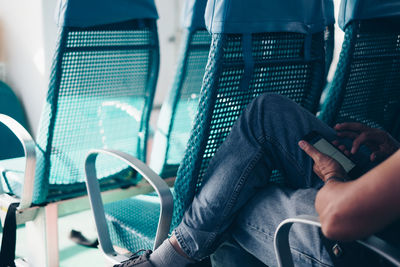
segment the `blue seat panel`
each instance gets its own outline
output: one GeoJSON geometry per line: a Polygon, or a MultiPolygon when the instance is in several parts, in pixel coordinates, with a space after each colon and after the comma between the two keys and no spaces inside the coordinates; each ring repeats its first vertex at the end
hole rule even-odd
{"type": "MultiPolygon", "coordinates": [[[[2,187],[5,192],[21,198],[24,179],[25,157],[19,157],[17,158],[9,159],[0,161],[0,182],[2,187]]],[[[74,197],[81,195],[82,190],[84,190],[85,186],[84,182],[71,184],[64,184],[60,183],[51,185],[48,186],[48,202],[74,197]]],[[[136,174],[130,169],[123,169],[118,172],[112,173],[107,177],[104,177],[100,182],[102,185],[102,190],[110,189],[122,186],[125,184],[130,184],[133,176],[136,174]]],[[[101,160],[104,161],[103,166],[112,166],[113,162],[115,168],[115,159],[113,160],[108,157],[101,160]]],[[[49,177],[53,180],[62,180],[68,177],[68,173],[59,173],[58,176],[49,177]]],[[[41,153],[37,149],[37,155],[41,153]]],[[[35,179],[37,179],[36,175],[35,179]]]]}
{"type": "Polygon", "coordinates": [[[332,82],[327,91],[326,98],[323,103],[319,117],[328,124],[332,126],[345,121],[355,121],[364,123],[372,127],[384,129],[395,136],[398,132],[400,105],[400,78],[399,74],[400,64],[399,36],[400,32],[397,26],[400,22],[400,16],[396,17],[373,19],[358,21],[352,21],[346,26],[344,40],[337,68],[332,82]]]}

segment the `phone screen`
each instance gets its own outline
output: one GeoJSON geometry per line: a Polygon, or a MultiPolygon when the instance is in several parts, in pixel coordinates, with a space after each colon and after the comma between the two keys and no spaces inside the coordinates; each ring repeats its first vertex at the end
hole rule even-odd
{"type": "Polygon", "coordinates": [[[340,163],[346,172],[348,172],[353,169],[356,165],[340,151],[326,140],[322,138],[321,138],[313,144],[312,145],[318,150],[322,153],[323,153],[333,158],[340,163]]]}

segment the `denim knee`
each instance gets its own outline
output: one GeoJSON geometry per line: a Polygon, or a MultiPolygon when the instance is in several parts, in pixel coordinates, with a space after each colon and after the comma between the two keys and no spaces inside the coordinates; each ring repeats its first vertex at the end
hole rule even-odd
{"type": "Polygon", "coordinates": [[[290,110],[294,108],[297,109],[300,107],[299,105],[290,99],[282,95],[271,93],[266,93],[261,95],[256,98],[249,104],[249,108],[253,109],[253,106],[257,106],[256,109],[266,111],[270,111],[280,112],[284,110],[290,110]]]}

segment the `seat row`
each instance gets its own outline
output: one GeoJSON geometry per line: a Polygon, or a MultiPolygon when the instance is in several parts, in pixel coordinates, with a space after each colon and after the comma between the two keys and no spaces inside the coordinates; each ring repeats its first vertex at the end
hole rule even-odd
{"type": "MultiPolygon", "coordinates": [[[[325,87],[326,71],[332,57],[331,45],[333,17],[333,7],[329,1],[306,3],[288,1],[291,8],[283,9],[275,6],[271,2],[247,1],[245,6],[239,1],[208,1],[205,15],[207,28],[212,34],[212,43],[202,86],[197,113],[183,160],[179,168],[173,191],[174,206],[172,216],[171,229],[175,228],[200,187],[210,160],[229,132],[233,124],[245,106],[253,99],[262,93],[271,92],[285,95],[298,103],[332,126],[337,123],[345,121],[358,121],[374,127],[383,128],[399,138],[400,84],[399,75],[390,73],[399,73],[399,30],[398,23],[400,8],[396,2],[383,8],[378,2],[364,4],[357,1],[342,1],[341,6],[339,25],[346,32],[339,61],[332,83],[327,86],[321,106],[319,106],[322,91],[325,87]],[[291,21],[284,25],[286,16],[292,19],[296,16],[291,12],[308,9],[320,11],[310,17],[303,13],[298,21],[310,23],[313,27],[291,21]],[[274,17],[281,22],[278,26],[272,22],[274,17]]],[[[97,220],[100,243],[104,245],[103,250],[108,257],[116,262],[122,259],[106,243],[111,239],[113,244],[133,252],[143,248],[154,249],[166,236],[170,228],[160,221],[157,214],[168,209],[158,197],[154,195],[140,196],[105,205],[104,210],[95,203],[92,208],[97,220]],[[108,231],[109,237],[105,237],[108,231]]],[[[90,166],[94,156],[99,152],[94,152],[87,162],[90,166]]],[[[89,174],[88,181],[96,181],[95,177],[89,174]]],[[[286,250],[282,255],[289,258],[286,250]]],[[[164,202],[168,202],[170,197],[166,197],[164,202]]]]}
{"type": "Polygon", "coordinates": [[[265,93],[277,93],[289,97],[331,125],[346,120],[354,120],[385,129],[399,138],[400,89],[399,18],[400,10],[376,8],[379,4],[372,1],[369,5],[362,5],[356,0],[342,2],[340,25],[346,34],[337,70],[320,109],[320,101],[333,51],[333,5],[331,1],[297,1],[287,0],[282,3],[251,1],[186,1],[184,21],[185,31],[182,51],[173,85],[161,112],[152,150],[151,165],[157,174],[134,158],[145,160],[149,128],[148,124],[157,80],[159,55],[156,21],[158,16],[153,0],[144,0],[132,2],[124,1],[65,0],[61,2],[59,13],[60,34],[46,103],[43,110],[38,138],[34,143],[28,133],[7,116],[1,116],[0,121],[14,131],[24,145],[26,157],[1,161],[3,193],[0,203],[6,210],[10,202],[20,202],[17,223],[26,223],[27,227],[43,236],[42,243],[28,258],[32,266],[49,266],[58,261],[57,236],[52,229],[57,223],[57,214],[67,214],[79,210],[76,206],[85,194],[85,170],[88,177],[88,189],[96,219],[102,250],[115,262],[124,258],[113,251],[111,243],[132,250],[156,247],[167,235],[171,226],[177,225],[200,186],[209,162],[245,106],[258,95],[265,93]],[[140,177],[161,188],[154,189],[161,195],[161,201],[154,195],[143,195],[108,204],[103,208],[100,191],[111,192],[107,201],[152,190],[139,182],[140,177]],[[164,177],[174,176],[179,165],[173,196],[157,173],[164,177]],[[89,149],[98,149],[87,157],[86,170],[84,163],[89,149]],[[130,186],[131,190],[115,190],[130,186]],[[165,216],[158,219],[161,210],[165,216]]]}

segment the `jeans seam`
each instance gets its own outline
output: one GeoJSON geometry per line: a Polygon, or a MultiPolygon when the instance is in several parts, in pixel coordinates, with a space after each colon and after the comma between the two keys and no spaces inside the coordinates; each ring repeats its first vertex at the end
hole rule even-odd
{"type": "Polygon", "coordinates": [[[256,227],[248,222],[245,222],[247,226],[256,231],[264,234],[272,238],[275,236],[273,235],[271,235],[270,232],[267,232],[257,227],[256,227]]]}
{"type": "Polygon", "coordinates": [[[333,266],[332,265],[322,262],[314,257],[303,252],[289,245],[290,249],[294,251],[303,257],[310,259],[310,260],[315,262],[323,266],[329,267],[333,266]]]}
{"type": "Polygon", "coordinates": [[[293,167],[294,166],[300,174],[301,176],[306,177],[306,174],[304,170],[304,167],[299,165],[298,163],[289,151],[286,150],[280,143],[280,142],[271,136],[267,134],[265,134],[265,135],[259,138],[256,139],[263,144],[267,141],[274,146],[275,146],[275,148],[283,152],[284,157],[290,161],[293,167]]]}
{"type": "Polygon", "coordinates": [[[221,227],[222,224],[225,220],[227,215],[231,209],[239,194],[240,190],[246,181],[247,181],[249,172],[252,170],[255,165],[259,160],[262,154],[262,150],[260,147],[257,152],[253,158],[247,166],[245,170],[240,177],[225,207],[222,214],[222,218],[218,224],[216,225],[215,230],[206,241],[205,243],[205,247],[206,247],[210,246],[208,245],[213,242],[216,235],[215,233],[217,233],[221,227]]]}

